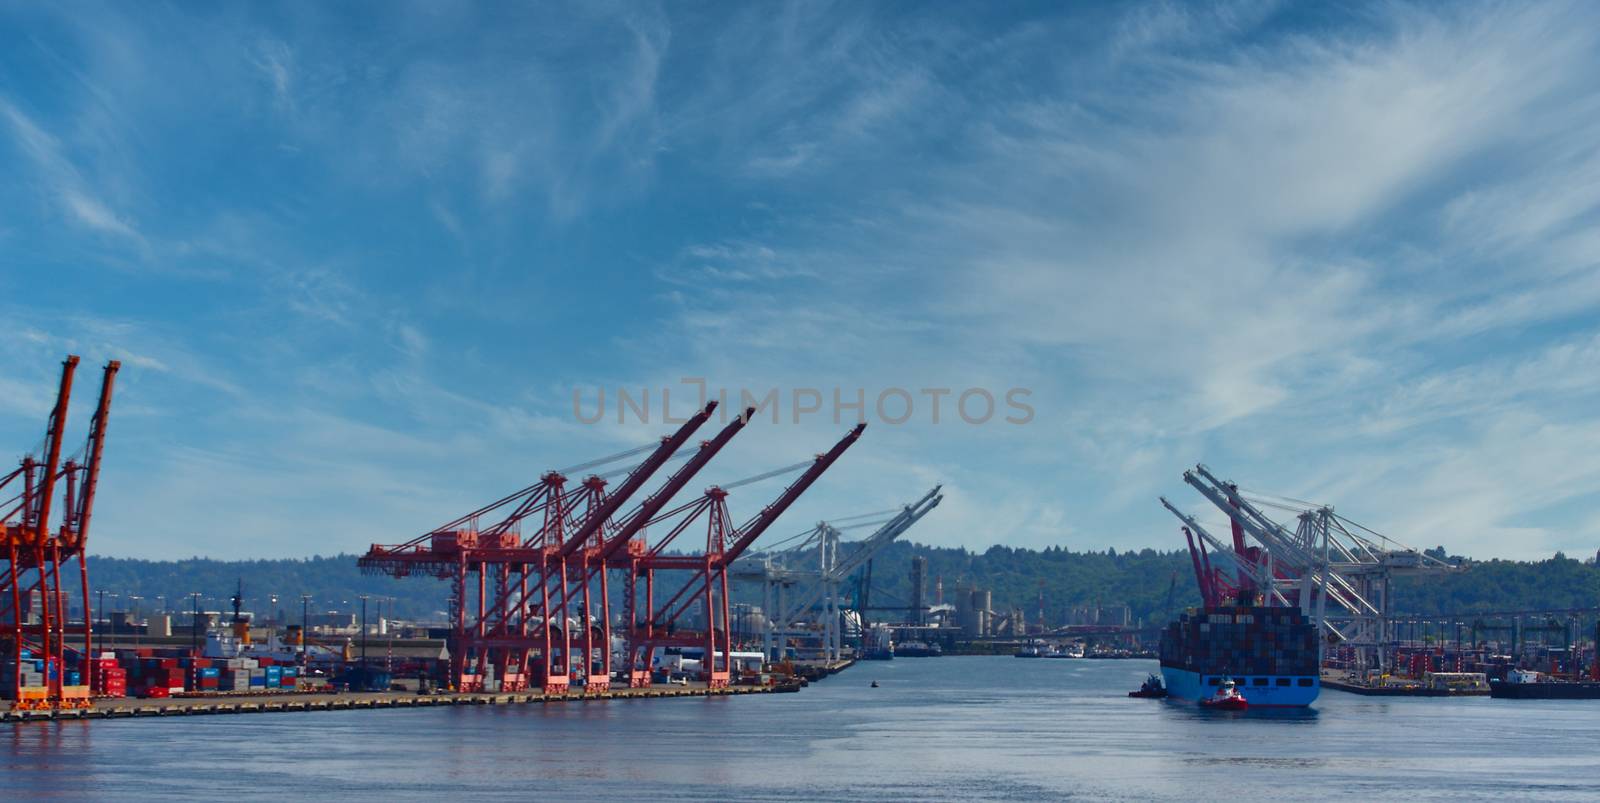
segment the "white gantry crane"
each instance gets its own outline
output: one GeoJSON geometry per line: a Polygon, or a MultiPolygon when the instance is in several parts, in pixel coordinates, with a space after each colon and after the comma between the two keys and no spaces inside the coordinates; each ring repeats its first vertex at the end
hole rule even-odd
{"type": "Polygon", "coordinates": [[[820,639],[820,657],[829,661],[842,660],[841,614],[843,609],[843,588],[849,577],[886,546],[902,535],[943,500],[937,485],[915,503],[893,510],[820,522],[801,541],[781,551],[763,553],[738,562],[733,567],[734,578],[760,581],[763,586],[763,651],[769,660],[780,660],[784,642],[792,637],[820,639]],[[880,524],[872,534],[857,541],[843,541],[843,530],[880,524]],[[844,525],[845,521],[890,515],[887,519],[844,525]],[[801,566],[801,561],[808,561],[815,550],[815,568],[801,566]]]}
{"type": "Polygon", "coordinates": [[[1231,543],[1213,536],[1193,517],[1163,497],[1160,502],[1183,523],[1202,596],[1208,605],[1226,604],[1228,597],[1242,591],[1262,594],[1269,605],[1297,605],[1319,626],[1324,643],[1339,643],[1356,649],[1358,667],[1387,668],[1392,637],[1391,579],[1398,575],[1456,571],[1460,568],[1399,543],[1336,514],[1333,507],[1279,497],[1246,496],[1235,483],[1218,479],[1205,465],[1199,465],[1183,474],[1183,479],[1229,518],[1231,543]],[[1297,516],[1293,531],[1269,518],[1260,507],[1280,508],[1297,516]]]}

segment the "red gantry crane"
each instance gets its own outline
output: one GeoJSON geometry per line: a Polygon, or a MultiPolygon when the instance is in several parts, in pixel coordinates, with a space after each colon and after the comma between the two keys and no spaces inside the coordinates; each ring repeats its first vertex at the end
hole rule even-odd
{"type": "MultiPolygon", "coordinates": [[[[718,406],[712,401],[657,445],[615,455],[570,470],[546,472],[537,483],[408,542],[393,546],[373,545],[358,563],[365,572],[403,576],[421,574],[451,581],[450,683],[459,691],[478,691],[495,684],[503,692],[539,686],[547,693],[564,693],[576,677],[590,691],[608,688],[612,672],[611,587],[608,569],[628,571],[622,600],[632,623],[638,576],[652,588],[656,560],[669,558],[648,547],[642,534],[647,525],[688,512],[690,519],[711,503],[699,500],[663,516],[659,512],[751,420],[749,408],[688,454],[686,462],[645,499],[626,511],[624,506],[673,458],[718,406]],[[590,475],[574,488],[567,489],[568,474],[645,451],[652,451],[612,490],[602,475],[590,475]]],[[[707,553],[697,558],[701,580],[725,588],[726,563],[739,554],[860,435],[860,426],[845,441],[811,463],[807,473],[751,523],[723,539],[708,542],[707,553]]],[[[721,488],[708,491],[725,519],[721,488]]],[[[726,604],[723,600],[721,643],[726,646],[726,604]]],[[[706,643],[715,647],[717,636],[708,633],[706,643]]],[[[726,680],[725,671],[707,681],[726,680]]],[[[649,682],[635,674],[631,682],[649,682]]]]}
{"type": "MultiPolygon", "coordinates": [[[[61,464],[62,441],[78,357],[69,355],[64,362],[56,400],[49,416],[43,446],[43,460],[32,454],[23,457],[18,469],[0,478],[0,492],[9,487],[16,493],[0,506],[0,534],[5,540],[0,580],[0,650],[5,662],[5,677],[0,679],[17,709],[36,709],[87,707],[91,699],[88,685],[65,683],[69,632],[66,597],[61,583],[64,574],[76,560],[83,616],[79,657],[89,658],[93,628],[85,548],[97,489],[114,380],[121,363],[112,360],[106,364],[99,397],[80,464],[73,457],[61,464]],[[51,521],[58,482],[65,489],[58,530],[51,532],[51,521]]],[[[88,674],[88,661],[79,661],[80,673],[88,674]]]]}
{"type": "MultiPolygon", "coordinates": [[[[401,545],[375,545],[358,561],[363,571],[398,576],[423,574],[451,581],[450,683],[463,692],[482,688],[486,676],[495,676],[505,691],[526,688],[530,671],[549,692],[564,691],[570,673],[564,662],[570,653],[570,637],[565,618],[568,558],[585,544],[604,535],[614,514],[670,459],[708,419],[717,406],[713,401],[648,450],[650,454],[609,492],[604,479],[593,474],[573,489],[567,490],[565,472],[549,471],[536,483],[401,545]],[[488,516],[504,516],[481,530],[480,521],[488,516]],[[537,523],[531,534],[523,537],[522,523],[537,523]],[[530,654],[537,649],[539,665],[529,665],[530,654]],[[553,593],[562,601],[556,607],[549,604],[553,593]]],[[[635,449],[571,469],[579,470],[637,454],[645,449],[635,449]]]]}

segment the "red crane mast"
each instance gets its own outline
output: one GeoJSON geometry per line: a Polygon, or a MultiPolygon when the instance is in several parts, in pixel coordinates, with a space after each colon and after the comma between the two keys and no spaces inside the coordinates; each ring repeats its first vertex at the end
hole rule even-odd
{"type": "Polygon", "coordinates": [[[92,618],[85,551],[87,528],[96,492],[115,374],[121,365],[113,360],[106,365],[97,408],[91,421],[84,466],[70,460],[61,465],[62,443],[78,357],[70,354],[64,361],[56,401],[48,417],[42,461],[33,455],[24,456],[19,469],[0,479],[0,489],[20,479],[23,487],[14,499],[17,503],[0,517],[0,532],[5,542],[5,564],[0,573],[0,648],[10,665],[9,690],[19,709],[88,706],[88,686],[66,683],[67,603],[62,586],[63,566],[78,560],[83,617],[81,657],[88,658],[92,642],[92,618]],[[57,482],[64,479],[65,493],[60,529],[52,534],[51,523],[57,482]],[[24,687],[24,667],[30,659],[40,665],[42,685],[24,687]]]}

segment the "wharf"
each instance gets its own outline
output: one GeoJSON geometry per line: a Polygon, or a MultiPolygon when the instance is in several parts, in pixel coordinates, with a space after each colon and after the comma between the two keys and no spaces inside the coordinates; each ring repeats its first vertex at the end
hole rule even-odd
{"type": "Polygon", "coordinates": [[[1490,695],[1489,689],[1440,689],[1417,686],[1375,686],[1351,682],[1345,679],[1324,675],[1321,680],[1321,686],[1325,689],[1331,689],[1364,696],[1413,697],[1481,697],[1490,695]]]}
{"type": "Polygon", "coordinates": [[[795,673],[801,680],[802,685],[806,685],[811,681],[819,680],[842,671],[854,665],[856,659],[852,658],[834,662],[814,660],[806,660],[796,661],[794,665],[795,673]]]}
{"type": "Polygon", "coordinates": [[[591,693],[546,694],[537,692],[420,694],[408,692],[282,693],[275,694],[153,699],[116,698],[96,700],[91,708],[36,711],[0,711],[0,722],[46,721],[230,714],[409,708],[460,705],[515,705],[545,703],[725,696],[789,692],[798,691],[798,684],[762,686],[734,686],[722,689],[709,689],[701,684],[686,686],[655,686],[644,688],[621,688],[591,693]]]}

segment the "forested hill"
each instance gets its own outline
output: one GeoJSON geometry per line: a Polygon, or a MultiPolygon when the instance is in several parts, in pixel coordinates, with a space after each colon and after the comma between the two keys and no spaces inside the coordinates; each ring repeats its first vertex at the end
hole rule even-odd
{"type": "MultiPolygon", "coordinates": [[[[935,582],[942,584],[945,603],[974,586],[991,590],[994,608],[1022,607],[1030,621],[1036,620],[1041,591],[1049,620],[1058,623],[1067,607],[1129,605],[1134,618],[1156,623],[1166,618],[1169,589],[1176,609],[1199,604],[1187,551],[1071,551],[1057,547],[1035,550],[996,546],[980,552],[896,542],[878,554],[873,561],[872,606],[906,605],[910,598],[909,568],[913,554],[927,558],[927,601],[934,602],[935,582]]],[[[445,607],[445,582],[423,577],[398,579],[360,574],[354,554],[302,559],[223,561],[200,558],[176,561],[151,561],[110,557],[90,558],[92,586],[108,593],[107,609],[127,609],[132,596],[141,597],[141,609],[152,610],[158,597],[175,601],[200,591],[207,609],[221,609],[241,578],[245,586],[247,609],[269,612],[268,595],[278,595],[281,610],[298,612],[300,594],[312,594],[314,610],[353,610],[359,594],[395,598],[385,609],[402,618],[437,619],[445,607]]],[[[1395,589],[1396,610],[1411,613],[1592,607],[1600,605],[1600,572],[1593,563],[1559,556],[1536,563],[1494,560],[1472,563],[1457,575],[1399,580],[1395,589]]],[[[759,590],[742,582],[735,592],[742,601],[759,601],[759,590]]]]}
{"type": "Polygon", "coordinates": [[[89,563],[91,588],[108,593],[105,605],[108,610],[131,610],[136,603],[145,613],[164,605],[171,609],[188,610],[190,594],[201,593],[203,609],[222,611],[241,580],[245,588],[245,609],[264,615],[272,615],[271,595],[279,597],[278,608],[297,618],[301,609],[301,594],[312,595],[311,611],[355,611],[361,594],[394,599],[385,603],[385,615],[391,618],[418,619],[442,619],[446,601],[446,583],[422,576],[403,579],[364,575],[357,567],[357,556],[344,554],[307,558],[231,561],[197,558],[174,561],[161,561],[91,556],[89,563]]]}

